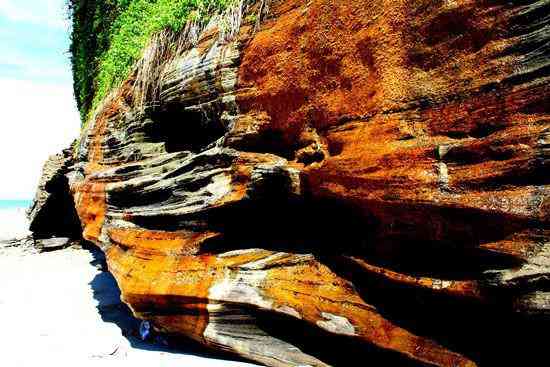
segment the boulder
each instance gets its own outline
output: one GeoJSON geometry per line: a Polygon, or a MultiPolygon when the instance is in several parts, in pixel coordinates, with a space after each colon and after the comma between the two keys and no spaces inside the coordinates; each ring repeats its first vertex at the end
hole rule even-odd
{"type": "Polygon", "coordinates": [[[59,250],[66,248],[76,243],[69,238],[61,238],[53,237],[53,238],[37,240],[35,242],[35,246],[42,252],[47,252],[59,250]]]}

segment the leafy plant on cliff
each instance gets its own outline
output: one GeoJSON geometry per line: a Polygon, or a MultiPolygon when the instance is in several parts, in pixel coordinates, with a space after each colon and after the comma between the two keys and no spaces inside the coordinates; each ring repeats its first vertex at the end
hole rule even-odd
{"type": "Polygon", "coordinates": [[[87,120],[92,112],[109,92],[113,88],[127,78],[133,66],[140,57],[151,36],[163,30],[180,31],[189,19],[205,21],[213,14],[221,12],[240,0],[68,0],[68,11],[72,21],[71,55],[74,81],[74,92],[83,123],[87,120]]]}

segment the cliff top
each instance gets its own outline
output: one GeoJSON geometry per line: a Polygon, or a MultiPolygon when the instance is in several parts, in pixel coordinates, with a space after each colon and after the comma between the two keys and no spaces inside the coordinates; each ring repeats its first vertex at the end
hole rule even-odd
{"type": "Polygon", "coordinates": [[[112,88],[118,85],[128,77],[134,64],[141,56],[143,50],[153,35],[164,30],[178,32],[187,25],[198,30],[215,14],[222,12],[230,6],[242,6],[244,0],[106,0],[102,1],[92,0],[68,0],[67,6],[69,15],[72,21],[72,32],[70,49],[74,81],[74,92],[83,123],[88,119],[90,114],[112,88]]]}

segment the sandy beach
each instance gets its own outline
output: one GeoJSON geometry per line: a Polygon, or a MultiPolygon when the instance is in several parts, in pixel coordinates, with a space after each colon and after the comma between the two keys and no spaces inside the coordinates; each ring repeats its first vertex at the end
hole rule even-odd
{"type": "MultiPolygon", "coordinates": [[[[99,250],[74,247],[47,253],[39,253],[30,246],[7,246],[5,242],[0,242],[0,306],[0,345],[3,353],[0,365],[8,367],[46,366],[165,366],[245,367],[254,365],[245,363],[221,359],[191,344],[170,348],[160,340],[143,342],[138,336],[139,321],[132,317],[127,307],[121,303],[119,290],[112,276],[105,269],[103,254],[99,250]]],[[[1,237],[19,236],[27,234],[23,209],[0,210],[1,237]]]]}
{"type": "Polygon", "coordinates": [[[0,208],[0,241],[16,238],[23,237],[31,233],[28,230],[28,222],[26,218],[25,213],[26,208],[0,208]]]}

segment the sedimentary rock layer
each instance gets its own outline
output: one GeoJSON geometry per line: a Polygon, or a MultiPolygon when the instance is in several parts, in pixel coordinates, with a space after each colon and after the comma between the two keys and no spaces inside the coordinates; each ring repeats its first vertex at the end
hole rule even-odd
{"type": "Polygon", "coordinates": [[[138,317],[150,320],[159,331],[186,335],[198,341],[271,366],[303,366],[348,365],[355,360],[393,365],[469,366],[516,362],[544,351],[535,330],[544,327],[550,306],[548,283],[550,265],[548,179],[550,124],[550,4],[546,1],[428,1],[290,0],[271,2],[270,14],[258,30],[246,16],[235,38],[221,37],[214,23],[202,32],[197,46],[165,62],[156,82],[159,98],[142,110],[135,99],[136,86],[132,77],[106,101],[85,130],[69,180],[85,238],[103,249],[126,302],[138,317]]]}

